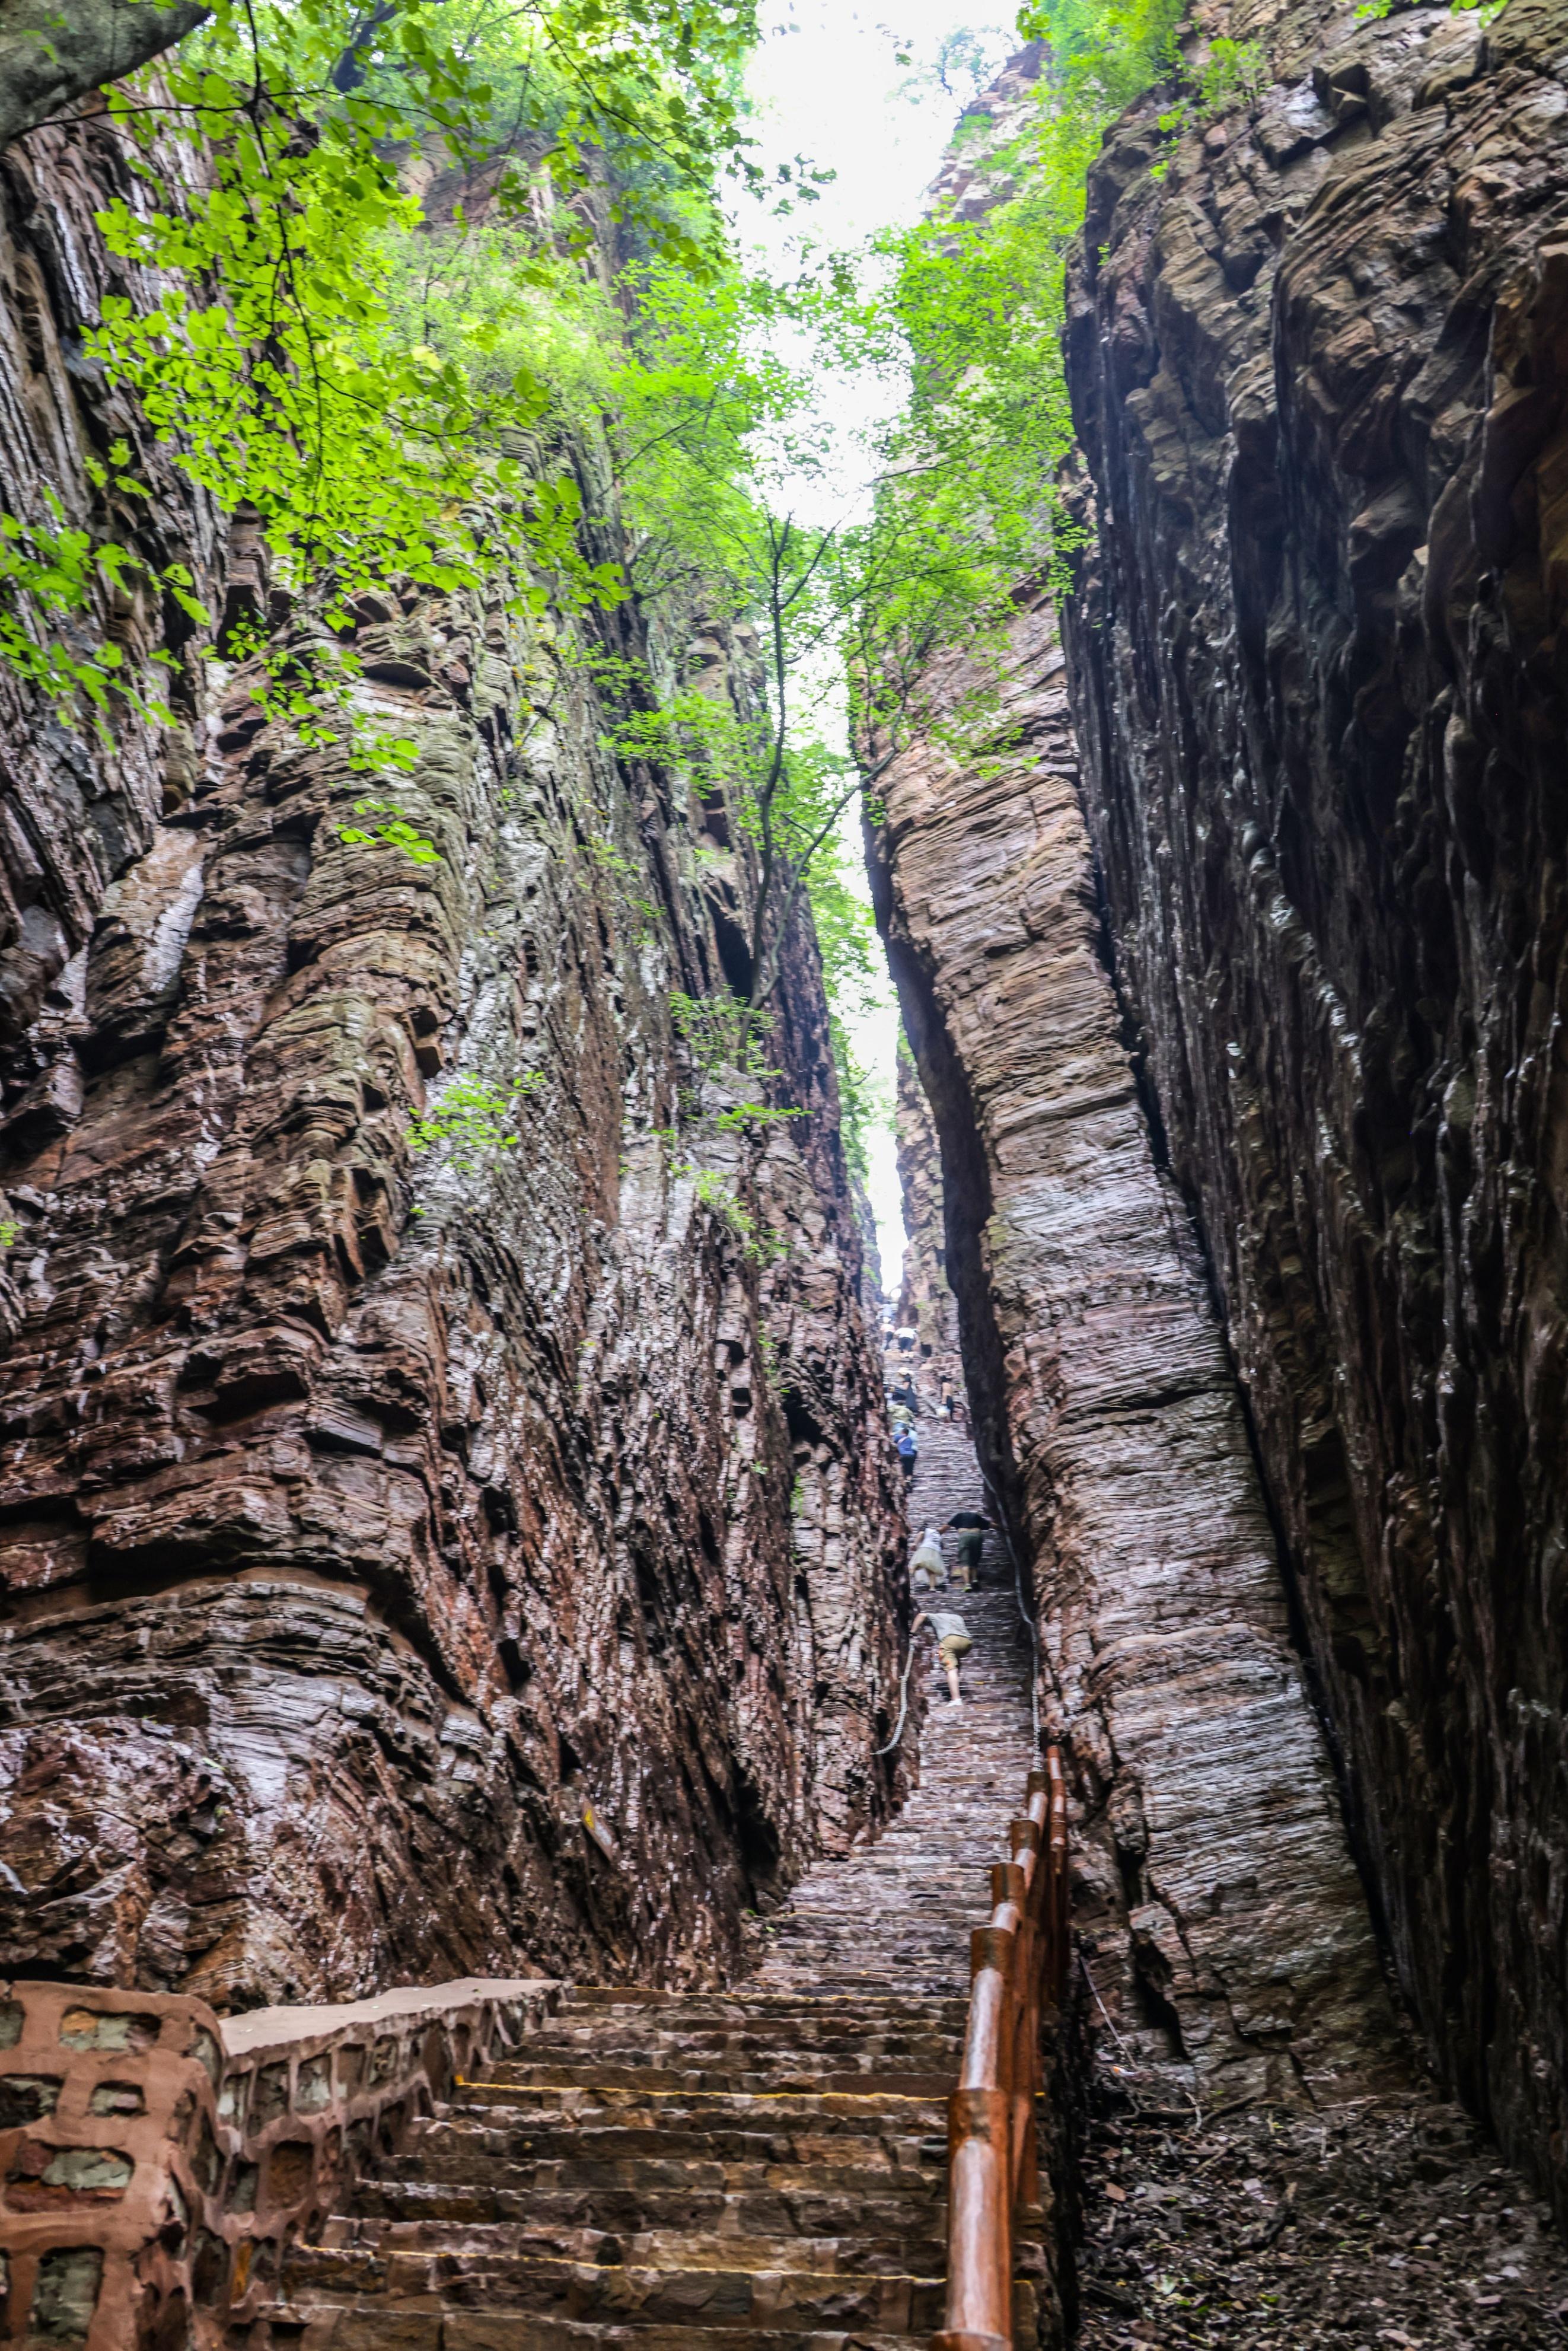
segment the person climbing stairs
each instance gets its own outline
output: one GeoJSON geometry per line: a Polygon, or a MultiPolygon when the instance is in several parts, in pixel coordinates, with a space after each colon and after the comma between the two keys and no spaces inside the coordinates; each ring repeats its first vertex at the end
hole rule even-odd
{"type": "MultiPolygon", "coordinates": [[[[941,2327],[946,2273],[946,2100],[956,2080],[967,2001],[969,1929],[988,1916],[988,1864],[1007,1857],[1006,1830],[1033,1764],[1030,1648],[999,1542],[988,1536],[980,1589],[964,1596],[974,1647],[965,1662],[966,1706],[934,1708],[925,1725],[919,1788],[880,1841],[810,1871],[760,1936],[765,1950],[751,1978],[726,1992],[689,1993],[620,1987],[574,1988],[547,2031],[454,2096],[284,2267],[283,2300],[254,2344],[310,2351],[568,2351],[568,2346],[635,2343],[640,2351],[700,2351],[744,2340],[764,2351],[880,2351],[941,2327]]],[[[912,1503],[916,1520],[946,1517],[980,1492],[968,1441],[946,1424],[924,1446],[912,1503]]],[[[1015,2321],[1019,2346],[1036,2341],[1046,2262],[1042,2245],[1018,2245],[1015,2321]]]]}

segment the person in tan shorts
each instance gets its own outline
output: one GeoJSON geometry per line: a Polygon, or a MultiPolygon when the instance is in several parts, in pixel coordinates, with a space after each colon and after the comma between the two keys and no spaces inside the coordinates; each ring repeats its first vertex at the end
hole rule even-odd
{"type": "Polygon", "coordinates": [[[923,1611],[914,1620],[912,1637],[923,1625],[929,1625],[936,1639],[937,1652],[946,1676],[952,1707],[961,1706],[960,1661],[972,1648],[973,1644],[962,1617],[953,1613],[938,1612],[928,1614],[923,1611]]]}

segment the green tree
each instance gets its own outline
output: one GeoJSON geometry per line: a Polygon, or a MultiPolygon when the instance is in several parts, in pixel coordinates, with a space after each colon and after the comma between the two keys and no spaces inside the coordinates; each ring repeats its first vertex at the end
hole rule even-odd
{"type": "MultiPolygon", "coordinates": [[[[1046,0],[1019,11],[1019,33],[1043,45],[1036,79],[1020,78],[1009,102],[973,133],[983,144],[958,214],[949,202],[912,230],[880,241],[891,292],[846,320],[846,330],[881,366],[904,365],[913,392],[882,435],[876,538],[881,557],[864,573],[875,612],[863,628],[868,725],[873,736],[883,722],[883,704],[906,701],[905,649],[918,653],[931,641],[973,646],[1006,620],[1013,590],[1047,564],[1071,536],[1059,479],[1073,435],[1061,359],[1066,257],[1083,224],[1087,175],[1108,126],[1133,99],[1176,70],[1180,0],[1046,0]],[[892,605],[877,591],[888,573],[899,583],[892,605]]],[[[989,716],[977,706],[972,715],[983,731],[989,716]]]]}
{"type": "MultiPolygon", "coordinates": [[[[616,561],[584,553],[581,486],[569,457],[550,447],[555,388],[547,368],[506,329],[508,310],[558,308],[570,279],[581,286],[597,240],[625,238],[699,278],[723,267],[723,228],[711,192],[722,173],[750,174],[737,81],[753,27],[751,0],[386,0],[362,10],[350,0],[220,0],[148,80],[117,84],[110,108],[141,154],[141,189],[100,215],[113,251],[162,271],[166,292],[149,312],[111,297],[89,342],[183,468],[228,511],[254,510],[294,612],[292,639],[271,650],[274,683],[298,709],[342,717],[353,661],[334,649],[354,599],[390,578],[444,591],[508,571],[517,603],[612,601],[623,588],[616,561]],[[506,260],[460,320],[431,264],[465,241],[474,204],[506,238],[506,260]],[[170,139],[193,150],[191,169],[170,172],[170,139]],[[428,332],[406,331],[420,281],[428,332]]],[[[24,517],[1,582],[0,652],[60,701],[99,702],[109,652],[66,653],[44,675],[37,657],[58,612],[84,610],[92,570],[120,559],[77,549],[49,515],[24,517]]],[[[86,0],[61,0],[61,43],[89,48],[86,0]]]]}
{"type": "Polygon", "coordinates": [[[682,767],[752,858],[754,883],[745,906],[746,944],[733,987],[747,1014],[766,1016],[797,914],[834,863],[843,816],[933,716],[924,693],[930,657],[974,609],[973,551],[903,527],[897,509],[856,493],[853,461],[875,466],[882,453],[844,452],[821,395],[824,372],[899,364],[902,355],[845,261],[812,262],[791,286],[748,281],[734,271],[696,294],[674,272],[650,270],[639,283],[631,354],[614,402],[618,475],[629,532],[631,584],[645,600],[675,594],[736,643],[719,692],[708,677],[655,696],[648,680],[614,735],[621,750],[682,767]],[[794,366],[779,356],[786,332],[800,349],[794,366]]]}

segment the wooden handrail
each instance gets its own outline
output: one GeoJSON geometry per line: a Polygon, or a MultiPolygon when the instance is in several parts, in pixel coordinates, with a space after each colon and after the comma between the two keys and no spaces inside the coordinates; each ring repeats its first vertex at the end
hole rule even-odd
{"type": "Polygon", "coordinates": [[[950,2098],[948,2137],[948,2252],[946,2326],[932,2338],[932,2351],[1012,2351],[1013,2233],[1017,2218],[1038,2209],[1040,2200],[1036,2101],[1040,2084],[1041,2007],[1060,2004],[1065,1991],[1068,1957],[1068,1877],[1065,1790],[1060,1750],[1049,1748],[1044,1769],[1030,1774],[1026,1815],[1010,1823],[1011,1860],[992,1868],[992,1918],[972,1934],[970,2000],[958,2084],[950,2098]]]}

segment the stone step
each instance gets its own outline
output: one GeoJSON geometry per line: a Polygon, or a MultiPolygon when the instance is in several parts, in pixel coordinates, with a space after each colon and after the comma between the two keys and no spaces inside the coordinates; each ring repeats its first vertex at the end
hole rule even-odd
{"type": "Polygon", "coordinates": [[[607,2009],[644,2012],[663,2024],[683,2013],[699,2020],[733,2017],[750,2021],[774,2017],[846,2017],[848,2021],[892,2019],[900,2022],[938,2012],[949,2022],[956,2014],[960,2023],[967,2003],[962,1997],[936,1995],[923,1999],[902,1987],[890,1991],[884,1974],[873,1973],[865,1976],[866,1993],[853,2012],[831,1995],[792,1991],[768,1991],[747,1986],[729,1993],[653,1992],[640,1987],[575,1987],[551,2022],[566,2022],[580,2011],[597,2013],[607,2009]]]}
{"type": "Polygon", "coordinates": [[[923,2192],[921,2185],[868,2191],[847,2186],[735,2189],[689,2180],[660,2185],[635,2179],[560,2187],[532,2179],[517,2186],[434,2179],[368,2181],[356,2198],[355,2213],[366,2221],[470,2226],[477,2223],[520,2224],[543,2231],[590,2229],[621,2237],[684,2231],[727,2237],[816,2240],[854,2238],[862,2243],[904,2244],[914,2232],[940,2247],[944,2235],[945,2203],[936,2180],[923,2192]]]}
{"type": "Polygon", "coordinates": [[[749,2067],[600,2064],[585,2055],[576,2060],[524,2062],[514,2059],[496,2067],[486,2083],[464,2090],[465,2100],[478,2091],[514,2089],[529,2093],[581,2088],[695,2092],[729,2096],[747,2094],[811,2095],[848,2092],[869,2095],[941,2097],[952,2087],[951,2070],[901,2070],[869,2057],[863,2067],[851,2067],[839,2061],[819,2072],[807,2069],[794,2075],[787,2066],[773,2070],[755,2064],[749,2067]]]}
{"type": "Polygon", "coordinates": [[[690,2017],[680,2011],[664,2011],[655,2019],[636,2011],[617,2011],[582,2022],[561,2017],[528,2043],[530,2053],[540,2055],[583,2049],[613,2061],[621,2049],[703,2051],[779,2053],[848,2046],[887,2053],[946,2047],[962,2033],[964,2016],[958,2002],[951,2017],[930,2021],[857,2016],[847,2001],[827,2014],[810,2017],[787,2013],[772,2017],[690,2017]]]}
{"type": "Polygon", "coordinates": [[[962,2035],[956,2033],[891,2046],[878,2034],[859,2044],[844,2039],[819,2048],[799,2046],[793,2040],[778,2046],[733,2035],[708,2045],[677,2036],[646,2047],[617,2035],[596,2050],[590,2040],[541,2044],[524,2068],[515,2062],[495,2071],[515,2081],[525,2072],[561,2076],[586,2067],[599,2079],[674,2077],[660,2081],[660,2086],[735,2080],[747,2086],[779,2080],[812,2081],[916,2076],[951,2081],[962,2047],[962,2035]]]}
{"type": "Polygon", "coordinates": [[[859,2070],[872,2060],[894,2061],[905,2074],[914,2066],[922,2071],[937,2059],[945,2064],[965,2034],[960,2023],[950,2032],[880,2032],[868,2026],[861,2032],[803,2032],[781,2024],[771,2032],[749,2032],[741,2024],[709,2024],[706,2027],[670,2027],[666,2032],[603,2024],[541,2034],[528,2044],[531,2065],[563,2057],[591,2057],[604,2064],[646,2064],[660,2058],[688,2066],[743,2062],[747,2064],[839,2064],[852,2056],[859,2070]]]}
{"type": "MultiPolygon", "coordinates": [[[[895,2325],[885,2330],[852,2318],[846,2327],[815,2322],[777,2327],[756,2314],[737,2323],[725,2313],[666,2321],[634,2314],[624,2317],[476,2308],[435,2300],[394,2307],[375,2297],[331,2304],[296,2300],[278,2306],[273,2316],[300,2351],[581,2351],[581,2346],[634,2346],[634,2351],[722,2351],[742,2334],[751,2351],[908,2351],[911,2335],[925,2330],[895,2325]]],[[[1036,2339],[1039,2302],[1032,2282],[1021,2281],[1014,2287],[1014,2341],[1021,2346],[1036,2339]]],[[[930,2307],[923,2294],[918,2308],[923,2318],[930,2307]]]]}
{"type": "Polygon", "coordinates": [[[668,2271],[743,2270],[763,2273],[787,2270],[825,2274],[929,2273],[942,2269],[945,2241],[931,2228],[932,2208],[918,2208],[890,2238],[874,2230],[812,2236],[763,2230],[754,2233],[686,2225],[627,2231],[568,2224],[552,2228],[542,2216],[499,2220],[461,2220],[444,2215],[411,2219],[364,2218],[362,2210],[329,2220],[308,2245],[297,2248],[297,2279],[332,2288],[345,2262],[352,2278],[382,2277],[390,2289],[403,2264],[428,2258],[493,2276],[541,2261],[668,2271]]]}
{"type": "MultiPolygon", "coordinates": [[[[630,2346],[632,2351],[731,2351],[737,2340],[735,2330],[684,2325],[622,2325],[517,2313],[497,2314],[435,2309],[393,2314],[375,2304],[320,2309],[298,2305],[277,2314],[285,2324],[299,2329],[300,2351],[584,2351],[630,2346]]],[[[744,2337],[751,2351],[909,2351],[910,2336],[857,2327],[852,2332],[810,2327],[804,2330],[751,2327],[744,2337]]]]}
{"type": "Polygon", "coordinates": [[[289,2303],[357,2303],[383,2295],[388,2314],[428,2296],[455,2309],[537,2314],[620,2325],[683,2324],[737,2331],[776,2325],[928,2334],[940,2325],[945,2289],[941,2274],[817,2270],[783,2263],[752,2269],[742,2261],[627,2264],[546,2254],[479,2257],[459,2247],[435,2252],[329,2251],[315,2247],[293,2247],[284,2263],[282,2289],[289,2303]]]}
{"type": "MultiPolygon", "coordinates": [[[[846,1998],[853,1998],[864,1986],[864,1978],[848,1959],[847,1952],[806,1949],[803,1937],[800,1945],[792,1942],[769,1955],[765,1964],[774,1983],[783,1981],[796,1970],[804,1979],[827,1983],[846,1998]]],[[[961,1975],[951,1952],[946,1953],[942,1964],[915,1970],[907,1958],[901,1958],[898,1969],[905,1981],[917,1973],[924,1983],[940,1990],[946,1998],[967,1998],[967,1929],[972,1921],[966,1919],[959,1929],[965,1964],[961,1975]],[[962,1982],[962,1994],[952,1988],[962,1982]]]]}
{"type": "Polygon", "coordinates": [[[739,2128],[753,2134],[809,2131],[812,2137],[886,2133],[922,2137],[946,2128],[946,2096],[926,2097],[829,2091],[734,2094],[582,2086],[541,2089],[481,2083],[464,2090],[464,2107],[451,2109],[451,2118],[501,2125],[512,2128],[560,2126],[568,2117],[580,2128],[630,2127],[676,2131],[739,2128]]]}
{"type": "Polygon", "coordinates": [[[866,2147],[883,2159],[842,2162],[836,2144],[824,2160],[821,2149],[810,2149],[803,2159],[781,2159],[772,2147],[747,2157],[719,2157],[673,2147],[665,2134],[593,2134],[601,2151],[585,2156],[574,2143],[582,2134],[560,2135],[565,2152],[517,2157],[511,2152],[511,2134],[465,2131],[435,2137],[442,2126],[431,2126],[399,2156],[386,2160],[380,2179],[366,2183],[365,2194],[379,2195],[382,2189],[425,2183],[514,2193],[566,2194],[625,2190],[716,2189],[728,2193],[828,2194],[835,2196],[937,2193],[945,2177],[945,2145],[939,2138],[921,2142],[916,2160],[894,2163],[878,2144],[866,2147]]]}
{"type": "MultiPolygon", "coordinates": [[[[476,2187],[513,2187],[514,2177],[533,2177],[541,2194],[628,2182],[643,2187],[676,2187],[684,2179],[725,2187],[735,2193],[822,2181],[822,2194],[938,2193],[947,2174],[947,2149],[935,2130],[881,2135],[768,2135],[758,2130],[670,2131],[651,2123],[641,2130],[499,2132],[478,2156],[442,2142],[423,2161],[413,2152],[387,2167],[390,2177],[476,2187]]],[[[367,2194],[384,2182],[366,2182],[367,2194]]]]}

